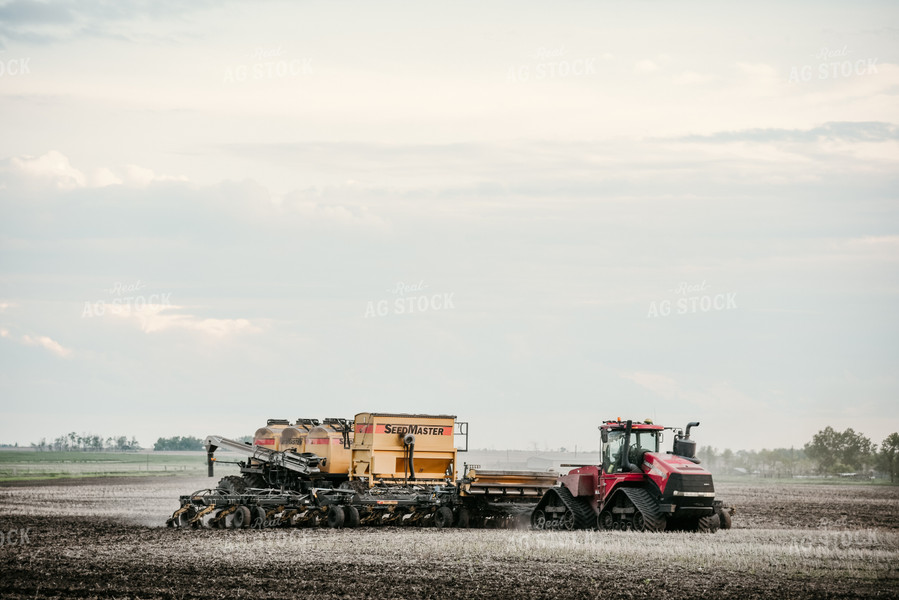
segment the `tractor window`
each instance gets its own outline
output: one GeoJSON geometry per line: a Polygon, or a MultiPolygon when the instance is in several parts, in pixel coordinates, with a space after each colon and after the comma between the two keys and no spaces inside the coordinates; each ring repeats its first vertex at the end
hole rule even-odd
{"type": "MultiPolygon", "coordinates": [[[[606,474],[621,471],[621,451],[624,445],[625,431],[608,431],[608,442],[604,445],[603,454],[603,469],[606,474]]],[[[631,431],[630,446],[628,456],[631,463],[637,464],[643,451],[658,452],[659,448],[658,431],[631,431]]]]}
{"type": "Polygon", "coordinates": [[[624,431],[608,431],[608,442],[605,444],[603,454],[603,471],[607,473],[615,472],[620,466],[620,455],[624,440],[624,431]]]}
{"type": "Polygon", "coordinates": [[[647,451],[652,452],[658,452],[659,448],[658,435],[657,431],[643,431],[639,432],[632,432],[631,439],[631,446],[629,452],[629,458],[632,463],[638,465],[642,462],[642,454],[647,451]]]}
{"type": "Polygon", "coordinates": [[[639,432],[632,432],[631,440],[632,446],[639,448],[641,452],[644,451],[658,452],[659,447],[658,438],[658,432],[654,431],[643,431],[639,432]]]}

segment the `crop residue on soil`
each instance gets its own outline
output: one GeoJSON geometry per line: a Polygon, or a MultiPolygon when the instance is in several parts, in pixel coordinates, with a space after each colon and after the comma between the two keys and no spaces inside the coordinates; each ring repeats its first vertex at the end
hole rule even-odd
{"type": "Polygon", "coordinates": [[[299,595],[312,598],[772,598],[889,598],[899,596],[899,488],[884,487],[720,485],[719,493],[739,507],[732,530],[710,535],[686,533],[562,532],[412,528],[221,530],[176,530],[157,527],[177,504],[177,489],[184,491],[185,479],[166,482],[100,481],[77,485],[0,488],[0,531],[27,530],[27,543],[0,546],[0,595],[4,598],[281,598],[299,595]]]}

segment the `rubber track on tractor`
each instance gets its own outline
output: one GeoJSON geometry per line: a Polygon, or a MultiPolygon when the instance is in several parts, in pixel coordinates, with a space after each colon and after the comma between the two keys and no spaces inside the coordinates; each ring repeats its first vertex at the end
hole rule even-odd
{"type": "Polygon", "coordinates": [[[547,491],[547,495],[551,492],[555,492],[565,507],[573,513],[575,519],[574,524],[574,529],[589,529],[594,527],[596,518],[595,514],[589,505],[580,501],[573,496],[568,488],[561,486],[547,491]]]}
{"type": "Polygon", "coordinates": [[[646,531],[664,531],[667,523],[666,519],[659,509],[657,502],[647,490],[640,488],[625,488],[621,490],[623,491],[634,505],[643,515],[646,531]]]}

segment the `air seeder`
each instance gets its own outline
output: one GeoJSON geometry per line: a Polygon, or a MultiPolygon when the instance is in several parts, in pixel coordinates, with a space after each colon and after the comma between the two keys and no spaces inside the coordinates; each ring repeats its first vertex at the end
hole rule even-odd
{"type": "Polygon", "coordinates": [[[474,527],[505,527],[527,521],[531,511],[546,490],[557,484],[556,472],[483,470],[473,465],[458,477],[458,453],[467,450],[468,423],[456,421],[456,416],[385,413],[358,413],[353,421],[341,419],[299,419],[293,424],[283,420],[271,420],[256,432],[253,444],[237,442],[218,436],[206,437],[209,477],[214,476],[215,453],[219,448],[244,457],[236,462],[242,474],[223,477],[217,486],[180,497],[181,505],[166,522],[170,527],[256,527],[325,525],[336,528],[363,525],[418,525],[474,527]],[[455,439],[464,440],[464,448],[456,448],[455,439]]]}

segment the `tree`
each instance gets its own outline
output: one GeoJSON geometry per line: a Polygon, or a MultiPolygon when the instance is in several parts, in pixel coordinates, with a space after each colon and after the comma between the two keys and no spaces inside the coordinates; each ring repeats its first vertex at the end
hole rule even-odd
{"type": "Polygon", "coordinates": [[[880,447],[880,450],[877,456],[877,464],[879,469],[885,473],[889,474],[891,483],[895,483],[896,479],[899,474],[899,433],[895,432],[887,436],[883,441],[880,447]]]}
{"type": "Polygon", "coordinates": [[[839,442],[839,434],[832,427],[828,426],[823,430],[819,431],[805,447],[806,453],[818,466],[819,472],[823,474],[835,472],[839,442]]]}
{"type": "Polygon", "coordinates": [[[829,426],[814,435],[812,441],[805,445],[806,455],[817,464],[819,472],[823,474],[831,474],[850,471],[862,471],[870,464],[875,448],[869,439],[849,428],[843,432],[838,432],[829,426]]]}
{"type": "Polygon", "coordinates": [[[203,441],[195,437],[185,437],[175,436],[170,438],[159,438],[154,445],[154,451],[173,450],[204,450],[203,441]]]}
{"type": "Polygon", "coordinates": [[[716,448],[709,446],[701,446],[697,452],[697,457],[706,465],[709,470],[715,470],[717,464],[718,452],[716,448]]]}
{"type": "Polygon", "coordinates": [[[870,439],[864,436],[860,433],[856,433],[853,429],[849,428],[842,435],[842,463],[851,471],[866,471],[871,465],[876,448],[872,443],[870,439]]]}
{"type": "Polygon", "coordinates": [[[734,455],[733,451],[728,448],[724,450],[721,456],[724,466],[725,472],[729,472],[734,459],[734,455]]]}

